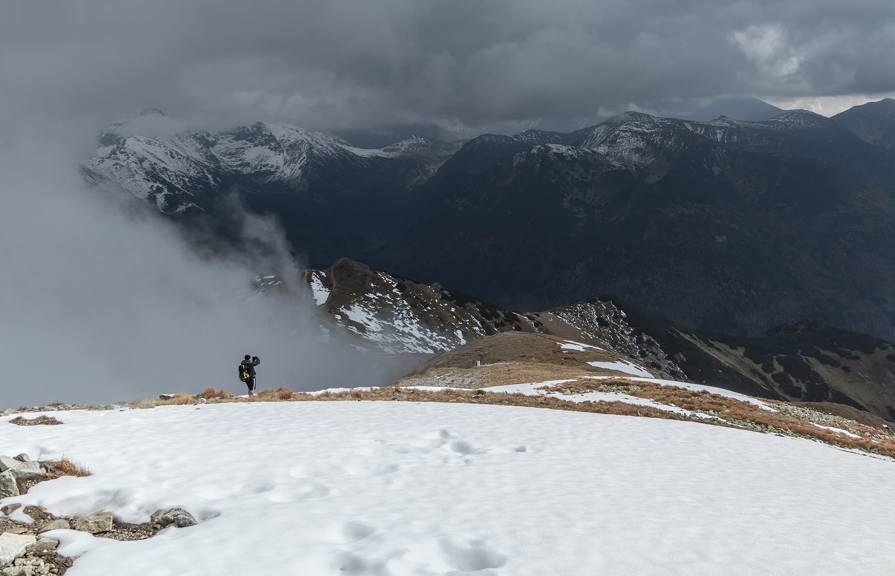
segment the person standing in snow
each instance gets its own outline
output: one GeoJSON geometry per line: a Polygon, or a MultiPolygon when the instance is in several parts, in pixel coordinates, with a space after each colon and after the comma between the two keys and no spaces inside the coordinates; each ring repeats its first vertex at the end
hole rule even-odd
{"type": "Polygon", "coordinates": [[[255,389],[255,376],[256,378],[255,366],[260,365],[260,360],[257,356],[253,357],[249,355],[245,355],[244,360],[241,364],[242,364],[247,375],[245,382],[248,388],[248,395],[253,397],[255,389]]]}

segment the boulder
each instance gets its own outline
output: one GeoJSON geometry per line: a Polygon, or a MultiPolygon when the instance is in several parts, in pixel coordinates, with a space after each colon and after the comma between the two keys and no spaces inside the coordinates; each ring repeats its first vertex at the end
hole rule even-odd
{"type": "Polygon", "coordinates": [[[31,459],[25,452],[14,457],[14,459],[19,461],[20,462],[31,462],[31,459]]]}
{"type": "Polygon", "coordinates": [[[11,467],[15,466],[21,463],[21,462],[11,457],[5,456],[0,456],[0,472],[4,472],[11,467]]]}
{"type": "Polygon", "coordinates": [[[113,516],[111,512],[105,512],[81,518],[76,521],[74,529],[78,531],[88,532],[94,534],[111,530],[113,526],[113,516]]]}
{"type": "Polygon", "coordinates": [[[180,528],[192,526],[198,524],[194,517],[188,512],[180,508],[172,508],[165,512],[160,510],[152,514],[150,520],[152,523],[157,524],[163,528],[172,525],[180,528]]]}
{"type": "Polygon", "coordinates": [[[20,494],[15,477],[9,471],[0,472],[0,499],[21,495],[20,494]]]}
{"type": "Polygon", "coordinates": [[[159,399],[164,400],[169,400],[174,398],[174,394],[160,394],[159,397],[159,399]]]}
{"type": "Polygon", "coordinates": [[[26,565],[16,566],[8,567],[4,569],[0,573],[3,576],[34,576],[34,572],[32,566],[26,565]]]}
{"type": "Polygon", "coordinates": [[[69,529],[70,525],[68,521],[63,519],[56,519],[49,522],[40,528],[39,533],[48,532],[46,531],[61,529],[69,529]]]}
{"type": "Polygon", "coordinates": [[[21,462],[16,460],[12,460],[15,464],[7,467],[1,474],[8,474],[17,480],[27,480],[44,478],[40,467],[39,463],[30,461],[26,462],[21,462]]]}
{"type": "Polygon", "coordinates": [[[31,535],[17,535],[6,532],[0,535],[0,568],[6,567],[14,562],[16,558],[23,556],[29,547],[33,546],[36,542],[36,538],[31,535]]]}

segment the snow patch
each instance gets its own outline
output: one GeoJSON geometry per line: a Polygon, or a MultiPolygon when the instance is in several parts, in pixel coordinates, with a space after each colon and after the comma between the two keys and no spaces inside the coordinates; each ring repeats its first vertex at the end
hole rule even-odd
{"type": "Polygon", "coordinates": [[[648,371],[632,363],[620,359],[613,362],[601,362],[597,361],[589,362],[586,363],[597,368],[616,371],[640,377],[650,378],[653,376],[648,371]]]}

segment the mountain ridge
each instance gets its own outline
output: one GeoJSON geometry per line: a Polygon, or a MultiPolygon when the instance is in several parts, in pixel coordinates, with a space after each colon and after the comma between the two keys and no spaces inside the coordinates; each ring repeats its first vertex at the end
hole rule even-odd
{"type": "Polygon", "coordinates": [[[152,155],[131,135],[136,150],[105,147],[84,169],[122,163],[121,175],[111,170],[94,178],[126,189],[134,186],[128,175],[182,200],[169,204],[174,218],[181,218],[180,206],[198,205],[211,220],[225,190],[237,190],[251,210],[277,217],[297,253],[307,254],[312,267],[325,267],[343,255],[429,282],[441,280],[507,308],[544,309],[599,293],[613,293],[643,308],[656,311],[683,324],[718,332],[757,335],[780,323],[818,316],[832,324],[895,340],[895,292],[887,280],[895,271],[895,152],[865,142],[831,119],[804,112],[787,112],[769,120],[747,122],[722,118],[707,122],[667,119],[631,112],[570,134],[529,129],[514,136],[483,135],[466,142],[445,143],[418,137],[380,150],[359,151],[333,138],[293,130],[296,154],[281,153],[275,131],[261,124],[227,136],[202,135],[186,139],[199,155],[224,150],[196,171],[167,169],[164,158],[190,156],[156,138],[152,155]]]}
{"type": "Polygon", "coordinates": [[[781,325],[754,339],[690,329],[606,294],[542,312],[511,311],[463,293],[448,291],[438,284],[428,285],[374,269],[343,257],[326,270],[307,270],[302,274],[324,323],[336,323],[366,345],[390,353],[442,354],[504,333],[517,334],[522,338],[547,335],[598,347],[609,352],[623,373],[627,362],[661,378],[706,384],[749,395],[782,400],[840,404],[895,422],[895,345],[864,334],[838,329],[813,319],[781,325]]]}

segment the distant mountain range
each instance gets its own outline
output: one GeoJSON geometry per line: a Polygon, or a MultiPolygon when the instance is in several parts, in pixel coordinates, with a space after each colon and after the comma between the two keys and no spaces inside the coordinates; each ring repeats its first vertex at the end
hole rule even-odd
{"type": "MultiPolygon", "coordinates": [[[[541,312],[513,312],[464,293],[449,291],[437,284],[426,285],[343,258],[325,270],[307,270],[303,277],[325,324],[334,323],[354,334],[360,347],[392,353],[433,354],[451,351],[465,344],[505,332],[554,335],[564,339],[594,345],[615,354],[621,371],[637,366],[657,377],[708,384],[756,396],[811,403],[823,410],[840,410],[835,405],[848,406],[895,422],[895,345],[863,334],[837,329],[815,320],[782,325],[757,338],[737,337],[689,329],[611,296],[602,296],[541,312]]],[[[512,354],[525,357],[524,342],[512,354]]]]}
{"type": "Polygon", "coordinates": [[[862,139],[870,143],[890,149],[895,149],[895,100],[888,98],[877,102],[873,102],[854,107],[832,117],[832,120],[845,127],[862,139]]]}
{"type": "MultiPolygon", "coordinates": [[[[895,151],[855,136],[858,124],[802,112],[787,112],[766,120],[750,122],[723,117],[709,122],[661,118],[633,112],[569,133],[529,130],[512,136],[484,135],[462,143],[415,137],[377,149],[356,148],[342,139],[281,124],[257,124],[224,133],[188,132],[171,135],[133,134],[124,123],[102,134],[98,154],[83,166],[85,177],[94,184],[127,190],[184,223],[227,219],[221,208],[229,191],[236,191],[251,209],[278,217],[295,249],[308,255],[312,267],[323,268],[343,255],[426,282],[438,281],[511,309],[540,310],[610,292],[635,305],[701,330],[754,336],[782,323],[817,317],[837,326],[895,341],[895,151]]],[[[862,112],[864,125],[873,125],[874,108],[862,112]]]]}

